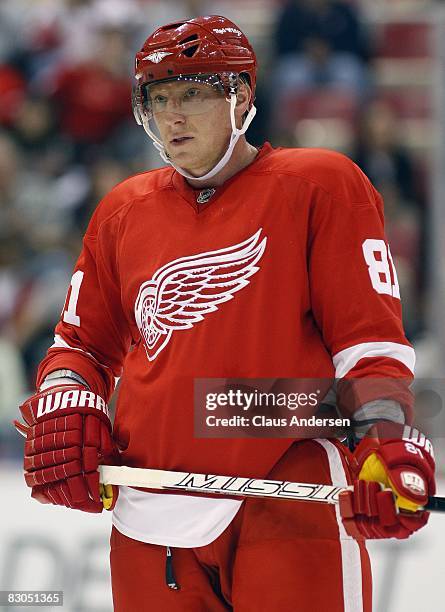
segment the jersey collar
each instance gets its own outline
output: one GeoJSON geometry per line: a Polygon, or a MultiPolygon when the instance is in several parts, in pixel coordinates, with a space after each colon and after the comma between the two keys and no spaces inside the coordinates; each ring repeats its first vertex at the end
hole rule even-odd
{"type": "Polygon", "coordinates": [[[234,175],[221,186],[214,188],[193,188],[181,174],[174,170],[171,179],[173,187],[186,202],[193,207],[196,212],[200,212],[216,201],[229,185],[239,177],[255,168],[260,160],[274,150],[269,142],[265,142],[259,149],[258,153],[254,159],[250,164],[234,175]]]}

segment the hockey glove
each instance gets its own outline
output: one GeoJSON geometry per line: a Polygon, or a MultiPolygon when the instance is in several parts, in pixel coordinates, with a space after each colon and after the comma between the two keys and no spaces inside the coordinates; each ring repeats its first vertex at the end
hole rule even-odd
{"type": "Polygon", "coordinates": [[[86,389],[83,385],[71,384],[49,388],[32,396],[19,407],[26,425],[15,420],[14,424],[19,432],[26,436],[24,458],[25,482],[32,490],[31,496],[42,503],[49,503],[96,513],[113,507],[117,499],[118,488],[100,485],[98,467],[101,463],[119,463],[119,452],[111,436],[111,426],[107,406],[101,397],[86,389]]]}
{"type": "Polygon", "coordinates": [[[412,427],[389,423],[378,423],[360,442],[353,454],[353,469],[359,478],[354,483],[354,490],[342,493],[340,497],[340,510],[346,530],[351,536],[371,539],[388,538],[393,537],[404,540],[427,523],[430,513],[420,510],[427,502],[429,496],[435,494],[435,481],[434,476],[435,464],[431,442],[422,434],[412,427]]]}

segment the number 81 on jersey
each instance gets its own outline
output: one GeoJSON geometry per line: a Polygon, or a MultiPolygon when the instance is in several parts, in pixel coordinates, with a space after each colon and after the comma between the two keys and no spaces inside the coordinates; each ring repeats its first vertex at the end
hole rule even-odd
{"type": "Polygon", "coordinates": [[[378,239],[368,239],[363,242],[362,248],[364,257],[367,264],[372,285],[375,291],[381,294],[386,294],[396,298],[400,299],[400,293],[397,275],[389,247],[384,240],[378,239]],[[379,259],[375,256],[379,254],[379,259]]]}

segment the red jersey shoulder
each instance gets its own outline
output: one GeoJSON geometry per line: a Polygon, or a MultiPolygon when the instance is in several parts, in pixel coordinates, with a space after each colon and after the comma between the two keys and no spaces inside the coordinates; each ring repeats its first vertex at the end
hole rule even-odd
{"type": "Polygon", "coordinates": [[[336,199],[346,200],[351,203],[376,203],[377,193],[367,176],[363,172],[350,158],[338,152],[326,149],[314,148],[279,148],[274,150],[272,154],[268,156],[268,162],[271,170],[277,173],[281,172],[294,175],[313,183],[336,199]]]}
{"type": "Polygon", "coordinates": [[[95,232],[105,222],[120,213],[124,213],[134,200],[149,196],[170,186],[173,170],[170,166],[148,171],[131,176],[119,183],[109,192],[105,195],[96,208],[88,229],[87,233],[95,232]]]}

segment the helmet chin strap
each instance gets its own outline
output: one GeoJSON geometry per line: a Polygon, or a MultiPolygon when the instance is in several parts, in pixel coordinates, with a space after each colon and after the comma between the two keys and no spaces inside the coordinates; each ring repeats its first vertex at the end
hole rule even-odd
{"type": "Polygon", "coordinates": [[[154,134],[149,125],[149,120],[144,116],[142,119],[144,129],[153,142],[154,147],[157,149],[164,162],[168,163],[179,173],[186,178],[201,182],[209,179],[213,177],[225,167],[231,157],[235,147],[241,135],[245,134],[257,111],[256,107],[253,104],[240,130],[236,127],[235,110],[237,101],[237,97],[235,93],[230,93],[230,114],[232,131],[228,148],[223,156],[219,161],[209,172],[202,176],[197,177],[190,174],[180,167],[173,163],[169,157],[161,140],[154,134]]]}

